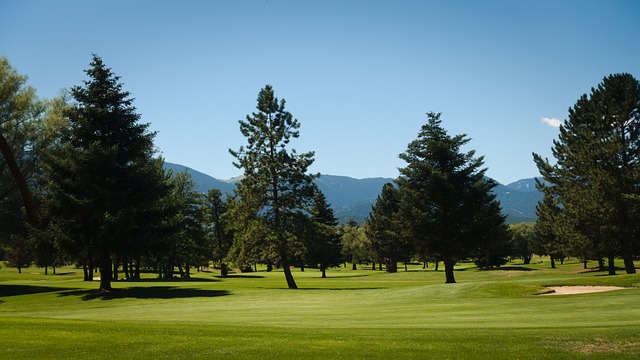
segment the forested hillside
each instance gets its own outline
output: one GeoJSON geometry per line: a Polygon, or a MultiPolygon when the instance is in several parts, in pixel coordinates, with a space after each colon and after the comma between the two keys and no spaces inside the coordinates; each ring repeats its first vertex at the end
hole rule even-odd
{"type": "MultiPolygon", "coordinates": [[[[360,224],[365,220],[382,189],[384,183],[393,182],[392,178],[373,178],[357,179],[345,176],[328,175],[322,174],[316,181],[319,188],[325,195],[335,212],[335,216],[343,223],[352,220],[360,224]]],[[[521,180],[505,185],[499,184],[494,190],[502,206],[502,211],[507,217],[507,223],[531,222],[536,220],[535,206],[542,196],[535,188],[535,180],[531,178],[521,180]]],[[[221,180],[180,164],[165,162],[165,167],[175,172],[183,172],[187,170],[196,184],[196,189],[203,193],[212,188],[218,189],[223,193],[232,194],[235,187],[234,179],[226,180],[221,180]]]]}

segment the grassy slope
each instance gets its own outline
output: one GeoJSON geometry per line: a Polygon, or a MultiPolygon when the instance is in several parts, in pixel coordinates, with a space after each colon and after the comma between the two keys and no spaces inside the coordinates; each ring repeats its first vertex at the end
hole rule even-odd
{"type": "Polygon", "coordinates": [[[66,268],[67,275],[44,276],[41,269],[27,269],[19,276],[14,269],[0,269],[0,350],[0,359],[145,358],[361,358],[366,359],[389,358],[635,358],[640,351],[640,288],[640,275],[603,276],[602,272],[581,272],[581,264],[570,262],[555,270],[548,269],[548,263],[526,266],[514,266],[492,272],[461,267],[456,273],[458,284],[444,285],[444,273],[417,268],[395,274],[366,270],[353,271],[345,269],[329,271],[329,279],[320,279],[318,271],[294,272],[301,290],[287,290],[282,272],[263,272],[220,279],[209,273],[199,273],[193,281],[158,282],[151,279],[135,282],[118,282],[113,285],[120,290],[106,296],[96,293],[97,283],[81,282],[81,271],[66,268]],[[619,285],[633,289],[605,293],[544,297],[532,295],[551,285],[619,285]]]}

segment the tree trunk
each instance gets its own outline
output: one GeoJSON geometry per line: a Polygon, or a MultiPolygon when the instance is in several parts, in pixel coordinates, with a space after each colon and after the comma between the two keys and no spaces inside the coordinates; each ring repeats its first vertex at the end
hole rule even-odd
{"type": "Polygon", "coordinates": [[[228,269],[225,263],[221,263],[220,268],[221,266],[221,277],[227,277],[228,275],[228,269]]]}
{"type": "Polygon", "coordinates": [[[290,266],[289,266],[288,262],[283,260],[282,263],[283,269],[288,287],[290,289],[296,289],[298,288],[291,272],[290,266]]]}
{"type": "Polygon", "coordinates": [[[83,265],[83,272],[84,276],[83,280],[86,281],[90,281],[90,273],[88,272],[88,268],[85,262],[83,265]]]}
{"type": "Polygon", "coordinates": [[[598,258],[598,265],[599,271],[604,271],[606,270],[603,258],[599,257],[601,258],[598,258]]]}
{"type": "Polygon", "coordinates": [[[532,257],[530,256],[524,256],[523,258],[525,266],[526,265],[530,264],[532,257]]]}
{"type": "Polygon", "coordinates": [[[439,269],[439,261],[436,261],[435,264],[435,271],[437,272],[439,269]]]}
{"type": "Polygon", "coordinates": [[[397,262],[394,260],[389,259],[387,260],[386,261],[386,272],[389,273],[393,273],[397,272],[397,262]]]}
{"type": "Polygon", "coordinates": [[[48,266],[45,266],[44,269],[44,275],[48,275],[48,266]]]}
{"type": "Polygon", "coordinates": [[[357,270],[357,267],[355,262],[352,262],[352,270],[357,270]]]}
{"type": "Polygon", "coordinates": [[[554,257],[552,255],[550,258],[551,264],[551,268],[554,269],[556,268],[555,261],[554,257]]]}
{"type": "Polygon", "coordinates": [[[267,272],[271,272],[273,270],[273,266],[271,262],[269,261],[268,260],[266,270],[267,272]]]}
{"type": "Polygon", "coordinates": [[[613,255],[609,255],[607,260],[608,264],[608,275],[616,275],[615,263],[614,262],[615,258],[613,255]]]}
{"type": "Polygon", "coordinates": [[[374,262],[372,262],[372,270],[376,270],[376,263],[374,262]]]}
{"type": "Polygon", "coordinates": [[[324,265],[321,265],[322,278],[326,278],[326,269],[324,265]]]}
{"type": "Polygon", "coordinates": [[[454,276],[454,269],[455,261],[449,258],[444,258],[445,272],[446,282],[447,284],[452,283],[456,283],[454,276]]]}
{"type": "Polygon", "coordinates": [[[587,264],[588,266],[588,260],[585,258],[583,261],[583,269],[587,270],[586,269],[588,268],[587,264]]]}
{"type": "Polygon", "coordinates": [[[425,261],[423,263],[423,269],[427,269],[428,267],[428,263],[429,262],[425,261]]]}
{"type": "Polygon", "coordinates": [[[102,254],[101,259],[100,287],[99,290],[105,292],[112,291],[111,283],[112,275],[112,263],[110,255],[107,252],[106,254],[102,254]]]}
{"type": "Polygon", "coordinates": [[[140,264],[141,260],[139,257],[136,261],[135,273],[135,277],[136,279],[140,279],[141,278],[140,273],[140,264]]]}
{"type": "Polygon", "coordinates": [[[169,259],[167,266],[166,264],[165,272],[165,276],[163,276],[167,279],[169,279],[173,278],[174,268],[175,267],[174,262],[175,264],[174,258],[172,255],[169,259]]]}
{"type": "Polygon", "coordinates": [[[405,272],[409,271],[408,270],[408,263],[406,262],[404,262],[405,272]]]}
{"type": "Polygon", "coordinates": [[[627,274],[635,274],[636,272],[633,257],[629,252],[626,252],[623,257],[625,268],[625,270],[627,274]]]}

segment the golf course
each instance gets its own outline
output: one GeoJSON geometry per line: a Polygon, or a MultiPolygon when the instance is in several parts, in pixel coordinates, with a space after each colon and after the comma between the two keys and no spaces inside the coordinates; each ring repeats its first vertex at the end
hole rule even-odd
{"type": "Polygon", "coordinates": [[[534,258],[530,266],[515,261],[495,270],[478,270],[472,263],[456,265],[457,284],[444,284],[444,273],[418,264],[409,265],[408,271],[390,274],[361,265],[354,271],[351,267],[330,269],[324,280],[317,269],[292,270],[300,289],[287,289],[282,271],[243,273],[233,273],[222,279],[215,270],[194,273],[191,280],[158,280],[150,272],[137,281],[113,281],[113,292],[97,292],[98,282],[83,282],[81,269],[59,268],[56,275],[44,275],[44,269],[32,267],[18,271],[3,266],[0,275],[0,359],[267,359],[545,359],[637,359],[640,348],[640,274],[610,276],[598,271],[594,261],[586,271],[578,260],[570,259],[551,270],[548,258],[534,258]],[[581,286],[579,293],[550,295],[557,286],[581,286]],[[597,289],[602,286],[621,288],[614,291],[582,293],[584,289],[597,289]]]}

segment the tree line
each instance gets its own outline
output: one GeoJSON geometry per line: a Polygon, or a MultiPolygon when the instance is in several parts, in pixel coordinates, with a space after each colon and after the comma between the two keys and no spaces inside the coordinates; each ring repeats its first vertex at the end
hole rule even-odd
{"type": "Polygon", "coordinates": [[[492,189],[497,185],[486,177],[483,158],[461,148],[471,141],[466,135],[448,135],[438,113],[427,113],[427,122],[400,157],[407,163],[394,183],[385,185],[365,223],[339,225],[324,195],[313,182],[317,175],[308,172],[314,160],[314,152],[299,153],[290,146],[299,136],[300,125],[268,84],[258,93],[256,110],[238,123],[247,144],[229,151],[243,175],[234,194],[223,194],[214,188],[206,194],[197,193],[189,174],[166,171],[153,143],[155,135],[141,119],[118,77],[94,54],[84,82],[52,100],[42,100],[5,58],[0,58],[0,237],[3,259],[20,270],[32,263],[45,268],[71,264],[83,269],[87,282],[100,269],[100,290],[111,291],[111,281],[121,276],[138,279],[142,271],[154,271],[159,278],[189,277],[192,269],[214,264],[225,277],[230,267],[249,272],[259,263],[282,269],[288,288],[297,288],[291,268],[317,267],[325,278],[327,269],[344,263],[377,265],[395,273],[398,264],[413,261],[444,263],[446,283],[455,283],[453,268],[457,262],[470,259],[483,269],[503,265],[507,257],[522,256],[527,262],[533,251],[557,260],[569,255],[610,260],[617,256],[632,260],[638,254],[637,227],[638,177],[637,161],[638,82],[627,75],[628,86],[635,84],[635,93],[627,88],[625,94],[635,98],[635,105],[609,114],[581,115],[621,96],[616,91],[598,96],[598,104],[584,96],[561,128],[560,140],[554,143],[554,154],[562,158],[555,166],[535,155],[535,159],[546,182],[537,184],[546,196],[538,206],[539,221],[534,225],[507,226],[492,189]],[[577,153],[575,146],[598,150],[599,155],[565,160],[577,153]],[[614,197],[619,202],[598,207],[614,197]],[[616,173],[604,178],[607,170],[616,173]],[[598,216],[587,215],[596,209],[598,216]]]}
{"type": "Polygon", "coordinates": [[[608,272],[612,275],[616,274],[615,259],[621,257],[627,274],[636,273],[634,261],[640,254],[640,84],[631,74],[614,74],[604,78],[589,94],[583,94],[569,111],[568,117],[560,127],[559,138],[554,141],[552,151],[556,160],[554,164],[534,153],[534,160],[544,180],[536,184],[545,196],[537,207],[538,220],[534,230],[543,241],[544,253],[556,258],[573,255],[585,260],[592,259],[598,260],[602,269],[606,258],[608,272]]]}

